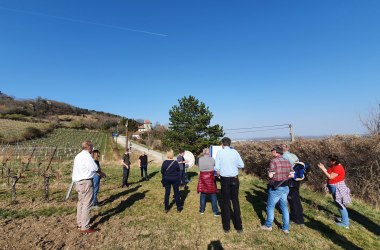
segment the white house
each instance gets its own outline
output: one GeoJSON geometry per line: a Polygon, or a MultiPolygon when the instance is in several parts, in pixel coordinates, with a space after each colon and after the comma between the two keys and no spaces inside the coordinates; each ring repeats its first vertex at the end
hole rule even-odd
{"type": "Polygon", "coordinates": [[[144,133],[152,130],[152,124],[150,120],[144,120],[144,124],[139,126],[138,128],[138,132],[144,133]]]}
{"type": "Polygon", "coordinates": [[[134,134],[133,132],[132,138],[137,140],[140,139],[141,139],[142,134],[143,134],[152,130],[152,124],[150,120],[144,120],[144,122],[142,126],[141,124],[138,128],[138,132],[137,130],[134,134]]]}

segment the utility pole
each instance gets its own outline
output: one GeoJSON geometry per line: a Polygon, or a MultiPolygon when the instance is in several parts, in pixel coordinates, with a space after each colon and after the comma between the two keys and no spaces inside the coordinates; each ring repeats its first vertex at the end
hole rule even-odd
{"type": "Polygon", "coordinates": [[[294,135],[293,128],[291,124],[289,124],[290,134],[290,141],[293,142],[294,142],[294,135]]]}
{"type": "Polygon", "coordinates": [[[125,126],[126,128],[126,142],[125,146],[126,150],[129,149],[128,136],[128,119],[127,117],[125,126]]]}

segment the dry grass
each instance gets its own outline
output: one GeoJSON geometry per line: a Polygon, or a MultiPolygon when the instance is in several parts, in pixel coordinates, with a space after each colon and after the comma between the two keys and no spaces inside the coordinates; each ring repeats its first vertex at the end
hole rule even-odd
{"type": "MultiPolygon", "coordinates": [[[[75,191],[67,202],[62,202],[71,177],[65,174],[60,184],[52,183],[51,201],[47,204],[41,199],[43,191],[39,185],[34,186],[25,180],[20,183],[18,196],[19,204],[9,205],[9,191],[4,181],[0,188],[0,246],[9,249],[37,248],[42,249],[81,249],[85,248],[104,249],[222,249],[218,245],[226,249],[292,249],[296,248],[309,249],[379,249],[379,229],[380,217],[378,211],[356,200],[350,210],[352,222],[349,230],[336,228],[331,218],[337,211],[331,201],[331,197],[315,193],[303,187],[302,192],[306,223],[303,227],[292,225],[290,235],[284,236],[276,223],[272,232],[260,231],[259,226],[265,216],[266,195],[264,182],[245,173],[240,176],[240,200],[244,233],[239,235],[234,231],[228,234],[223,233],[221,219],[213,216],[210,203],[207,203],[205,215],[199,215],[199,196],[196,192],[197,172],[193,167],[188,175],[193,176],[188,190],[182,190],[181,195],[185,203],[183,213],[177,213],[174,205],[167,215],[163,211],[163,198],[164,192],[160,182],[161,177],[158,166],[150,166],[148,170],[151,178],[149,181],[139,182],[139,169],[135,162],[132,167],[130,179],[133,184],[130,189],[122,189],[118,187],[121,183],[121,165],[117,162],[110,165],[102,165],[103,169],[109,176],[102,181],[99,197],[102,204],[101,210],[92,211],[92,221],[101,231],[93,235],[81,235],[75,228],[75,216],[76,196],[75,191]]],[[[276,211],[276,219],[281,223],[281,215],[276,211]]]]}
{"type": "Polygon", "coordinates": [[[48,123],[38,123],[19,121],[3,119],[0,119],[0,143],[7,143],[12,142],[21,141],[45,134],[52,131],[52,125],[48,123]]]}

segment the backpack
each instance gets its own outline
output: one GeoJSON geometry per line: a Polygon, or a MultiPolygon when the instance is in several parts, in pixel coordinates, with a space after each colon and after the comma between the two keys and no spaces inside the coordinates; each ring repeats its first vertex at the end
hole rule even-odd
{"type": "Polygon", "coordinates": [[[306,175],[310,170],[310,165],[308,163],[304,162],[295,162],[295,165],[293,167],[294,173],[294,177],[292,178],[296,181],[301,181],[305,179],[306,175]]]}

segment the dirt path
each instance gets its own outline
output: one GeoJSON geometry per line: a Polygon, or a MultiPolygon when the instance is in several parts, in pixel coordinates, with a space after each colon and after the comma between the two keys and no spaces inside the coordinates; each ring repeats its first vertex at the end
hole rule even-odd
{"type": "MultiPolygon", "coordinates": [[[[135,142],[130,141],[130,142],[132,145],[131,149],[134,150],[141,151],[139,152],[144,152],[149,156],[153,158],[154,158],[154,160],[161,163],[165,158],[165,156],[161,153],[157,151],[152,150],[134,143],[135,142]]],[[[126,140],[125,142],[125,136],[118,136],[117,141],[118,144],[124,147],[125,147],[126,140]]]]}

